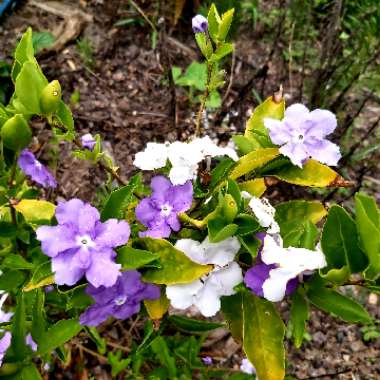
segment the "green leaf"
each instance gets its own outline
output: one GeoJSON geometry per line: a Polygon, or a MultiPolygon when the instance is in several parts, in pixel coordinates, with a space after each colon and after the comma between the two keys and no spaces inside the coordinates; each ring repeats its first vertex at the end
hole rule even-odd
{"type": "Polygon", "coordinates": [[[327,267],[320,271],[325,274],[332,269],[340,269],[346,266],[349,268],[349,272],[354,273],[360,272],[367,266],[368,262],[359,245],[355,222],[343,208],[337,205],[333,205],[330,209],[325,223],[323,228],[321,240],[321,246],[326,258],[327,263],[327,267]]]}
{"type": "Polygon", "coordinates": [[[224,297],[222,300],[222,310],[231,329],[231,332],[234,338],[242,338],[244,351],[249,360],[254,366],[256,370],[257,376],[260,380],[283,380],[285,373],[285,354],[283,342],[285,331],[284,325],[275,308],[274,304],[266,300],[257,297],[247,290],[243,293],[239,293],[231,297],[224,297]]]}
{"type": "Polygon", "coordinates": [[[18,204],[14,206],[17,212],[21,213],[27,222],[39,224],[51,220],[54,215],[56,206],[48,201],[31,199],[22,199],[18,204]]]}
{"type": "Polygon", "coordinates": [[[116,261],[122,265],[123,270],[132,269],[137,269],[142,267],[160,258],[160,255],[157,253],[155,253],[145,250],[136,249],[128,246],[121,247],[117,251],[118,253],[116,261]]]}
{"type": "Polygon", "coordinates": [[[210,58],[213,53],[213,49],[212,45],[207,38],[205,33],[197,33],[196,32],[195,37],[197,44],[205,58],[210,58]]]}
{"type": "Polygon", "coordinates": [[[140,173],[131,178],[127,185],[117,189],[112,192],[107,199],[104,207],[101,213],[101,220],[104,221],[111,218],[123,219],[124,217],[125,211],[128,207],[132,199],[134,193],[139,186],[141,186],[141,181],[142,177],[140,173]]]}
{"type": "Polygon", "coordinates": [[[222,241],[235,234],[238,228],[238,225],[233,223],[227,223],[226,225],[226,221],[222,218],[220,216],[209,221],[207,225],[208,227],[208,232],[209,238],[211,243],[216,243],[222,241]]]}
{"type": "Polygon", "coordinates": [[[15,60],[17,60],[21,66],[26,62],[29,61],[33,61],[34,59],[34,52],[32,38],[33,33],[32,32],[32,28],[28,27],[26,31],[23,35],[18,44],[15,51],[15,60]]]}
{"type": "Polygon", "coordinates": [[[265,192],[267,187],[266,188],[265,180],[262,178],[256,178],[254,179],[239,183],[239,187],[241,191],[245,191],[252,195],[253,196],[257,197],[261,197],[264,193],[265,192]]]}
{"type": "Polygon", "coordinates": [[[232,43],[224,43],[220,45],[211,56],[210,59],[211,62],[216,62],[220,60],[224,57],[232,53],[234,49],[234,47],[232,43]]]}
{"type": "Polygon", "coordinates": [[[244,236],[238,236],[239,241],[252,257],[253,259],[257,256],[259,248],[261,243],[259,239],[258,239],[253,235],[246,235],[244,236]]]}
{"type": "Polygon", "coordinates": [[[38,370],[34,364],[30,364],[22,369],[21,374],[21,379],[24,380],[42,380],[42,378],[38,370]]]}
{"type": "Polygon", "coordinates": [[[55,41],[55,38],[53,34],[49,32],[33,32],[32,37],[32,41],[34,50],[36,54],[40,51],[51,46],[52,46],[55,41]]]}
{"type": "Polygon", "coordinates": [[[216,42],[218,41],[219,24],[221,23],[221,19],[216,7],[215,4],[212,4],[209,10],[208,17],[207,16],[208,22],[208,31],[213,41],[216,42]]]}
{"type": "Polygon", "coordinates": [[[163,315],[167,312],[170,305],[170,302],[166,295],[166,293],[164,287],[161,287],[161,291],[160,298],[155,300],[144,300],[144,305],[150,318],[153,320],[157,320],[162,319],[163,315]]]}
{"type": "Polygon", "coordinates": [[[260,225],[254,217],[248,214],[238,214],[234,221],[234,223],[238,225],[238,230],[237,228],[236,235],[239,236],[250,235],[257,231],[260,227],[260,225]]]}
{"type": "Polygon", "coordinates": [[[26,332],[26,325],[25,304],[24,297],[23,293],[20,293],[17,298],[16,309],[15,313],[13,317],[11,347],[17,361],[22,361],[26,357],[28,353],[28,349],[25,342],[26,332]]]}
{"type": "Polygon", "coordinates": [[[362,193],[357,193],[355,197],[356,211],[356,223],[361,245],[369,260],[369,264],[365,271],[365,277],[372,280],[379,278],[380,274],[380,236],[379,215],[379,211],[375,202],[374,199],[362,193]]]}
{"type": "Polygon", "coordinates": [[[283,167],[273,173],[273,176],[281,180],[292,184],[311,187],[325,187],[334,186],[335,183],[338,183],[341,178],[336,172],[327,166],[320,163],[312,159],[309,159],[302,169],[296,166],[290,165],[283,167]]]}
{"type": "Polygon", "coordinates": [[[73,319],[66,320],[61,320],[49,328],[43,335],[40,343],[38,347],[38,352],[42,355],[51,353],[53,350],[62,345],[71,339],[75,336],[82,330],[83,326],[80,325],[77,320],[73,319]]]}
{"type": "Polygon", "coordinates": [[[292,296],[291,299],[290,320],[292,324],[292,334],[296,348],[300,348],[302,344],[304,338],[306,327],[306,322],[309,317],[309,306],[307,300],[299,292],[295,292],[292,296]]]}
{"type": "Polygon", "coordinates": [[[245,136],[241,135],[235,135],[231,137],[233,141],[237,147],[238,150],[241,155],[245,155],[249,153],[255,149],[260,147],[261,146],[254,141],[256,140],[253,140],[245,136]]]}
{"type": "Polygon", "coordinates": [[[268,147],[273,146],[269,137],[268,131],[264,124],[264,118],[270,118],[280,120],[284,118],[285,106],[285,102],[283,98],[280,102],[275,102],[273,96],[269,97],[253,111],[253,112],[247,123],[244,136],[250,138],[258,143],[262,147],[268,147]]]}
{"type": "Polygon", "coordinates": [[[224,324],[220,323],[203,321],[184,317],[177,315],[172,315],[167,319],[172,323],[178,328],[185,331],[190,332],[205,332],[213,330],[224,326],[224,324]]]}
{"type": "Polygon", "coordinates": [[[232,171],[229,178],[236,179],[247,174],[271,161],[275,158],[280,155],[278,148],[262,148],[251,152],[246,155],[241,157],[232,171]]]}
{"type": "Polygon", "coordinates": [[[157,269],[149,269],[144,273],[143,278],[145,281],[157,284],[165,284],[167,285],[189,283],[199,278],[209,272],[213,267],[209,265],[201,265],[192,261],[182,252],[178,250],[171,244],[167,241],[162,239],[155,239],[147,237],[145,238],[137,239],[146,249],[159,255],[160,259],[161,268],[157,269]]]}
{"type": "Polygon", "coordinates": [[[349,298],[342,295],[336,291],[318,286],[309,287],[307,294],[308,299],[317,307],[347,322],[354,323],[371,323],[372,319],[368,313],[360,304],[349,298]]]}
{"type": "Polygon", "coordinates": [[[221,20],[218,31],[218,39],[219,41],[223,41],[225,40],[227,36],[233,20],[234,13],[234,9],[230,9],[222,15],[221,20]]]}
{"type": "Polygon", "coordinates": [[[62,101],[61,100],[55,115],[59,123],[67,129],[67,131],[73,133],[74,131],[74,120],[70,108],[62,101]]]}
{"type": "Polygon", "coordinates": [[[35,265],[31,263],[26,260],[21,256],[16,254],[8,254],[4,259],[1,265],[2,268],[19,269],[33,269],[35,265]]]}
{"type": "Polygon", "coordinates": [[[44,303],[45,301],[45,292],[41,289],[37,289],[36,294],[35,301],[33,307],[33,315],[31,333],[34,340],[37,344],[40,344],[45,333],[46,327],[44,303]]]}
{"type": "Polygon", "coordinates": [[[175,379],[177,375],[177,371],[175,359],[171,354],[165,340],[162,336],[158,336],[152,341],[150,346],[160,362],[168,371],[170,379],[175,379]]]}
{"type": "Polygon", "coordinates": [[[19,102],[23,105],[29,114],[41,114],[40,104],[40,100],[41,94],[43,90],[48,83],[47,79],[43,75],[38,65],[34,62],[29,61],[24,63],[20,72],[16,79],[15,88],[16,97],[19,102]]]}
{"type": "Polygon", "coordinates": [[[25,273],[21,271],[17,270],[12,270],[4,272],[0,275],[0,290],[3,290],[7,292],[16,289],[25,281],[26,277],[25,273]]]}

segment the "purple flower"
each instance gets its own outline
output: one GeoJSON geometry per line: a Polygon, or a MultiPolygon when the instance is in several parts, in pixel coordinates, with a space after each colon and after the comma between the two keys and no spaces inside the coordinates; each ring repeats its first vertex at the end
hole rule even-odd
{"type": "Polygon", "coordinates": [[[184,185],[173,186],[170,181],[163,176],[156,176],[151,180],[152,195],[142,200],[136,208],[136,219],[149,229],[147,231],[138,233],[140,237],[147,236],[155,238],[166,238],[170,236],[171,230],[176,231],[180,231],[180,223],[177,214],[185,211],[190,208],[192,203],[193,189],[191,181],[187,181],[184,185]]]}
{"type": "Polygon", "coordinates": [[[85,148],[86,148],[91,151],[93,150],[96,144],[96,141],[90,133],[84,135],[80,138],[82,146],[85,148]]]}
{"type": "Polygon", "coordinates": [[[145,283],[141,281],[141,274],[135,270],[130,270],[122,273],[118,278],[116,283],[111,287],[103,287],[96,288],[91,285],[87,287],[86,292],[95,300],[95,304],[91,305],[80,317],[80,323],[83,325],[96,326],[105,321],[108,317],[112,317],[120,319],[126,319],[140,311],[140,302],[146,299],[153,300],[160,298],[160,288],[155,285],[145,283]]]}
{"type": "Polygon", "coordinates": [[[213,359],[209,356],[204,356],[206,357],[202,357],[202,362],[206,365],[212,365],[213,361],[213,359]]]}
{"type": "Polygon", "coordinates": [[[20,154],[18,160],[18,164],[22,171],[34,181],[40,185],[45,188],[50,188],[48,187],[54,188],[57,186],[57,182],[49,170],[37,160],[34,154],[25,148],[20,154]]]}
{"type": "Polygon", "coordinates": [[[208,27],[208,22],[206,18],[202,15],[196,15],[192,20],[192,28],[194,33],[204,33],[207,31],[208,27]]]}
{"type": "Polygon", "coordinates": [[[11,341],[12,336],[10,332],[6,331],[0,340],[0,366],[2,365],[3,359],[9,347],[10,347],[11,341]]]}
{"type": "Polygon", "coordinates": [[[29,345],[33,352],[37,351],[38,348],[37,344],[33,339],[31,334],[30,333],[28,334],[27,335],[25,340],[27,345],[29,345]]]}
{"type": "Polygon", "coordinates": [[[127,222],[110,219],[102,224],[98,210],[89,204],[76,199],[64,202],[59,202],[55,212],[55,216],[58,222],[58,226],[42,226],[37,229],[37,239],[41,241],[42,251],[48,256],[52,258],[52,269],[55,274],[55,282],[60,285],[73,285],[85,275],[89,283],[96,287],[114,285],[120,273],[120,265],[115,263],[116,254],[112,248],[126,244],[130,235],[130,228],[127,222]]]}
{"type": "MultiPolygon", "coordinates": [[[[254,294],[260,297],[264,297],[263,285],[266,280],[270,277],[270,271],[278,266],[274,264],[267,265],[262,261],[261,254],[263,247],[266,234],[262,232],[258,232],[255,237],[260,240],[261,244],[259,250],[258,255],[256,259],[256,264],[247,271],[244,278],[244,282],[248,288],[250,288],[254,294]]],[[[292,294],[296,289],[298,285],[298,279],[294,278],[289,281],[286,288],[286,295],[292,294]]]]}
{"type": "Polygon", "coordinates": [[[265,126],[269,131],[270,138],[274,144],[281,146],[280,151],[283,155],[289,157],[292,163],[300,167],[310,158],[331,166],[336,166],[341,156],[339,147],[325,138],[334,131],[337,125],[337,121],[335,115],[331,112],[327,110],[317,109],[310,112],[303,104],[294,104],[286,109],[283,121],[268,118],[264,119],[265,126]]]}

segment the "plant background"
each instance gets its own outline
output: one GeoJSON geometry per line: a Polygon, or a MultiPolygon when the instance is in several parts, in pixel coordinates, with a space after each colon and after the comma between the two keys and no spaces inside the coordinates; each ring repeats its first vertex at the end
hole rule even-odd
{"type": "MultiPolygon", "coordinates": [[[[199,57],[191,31],[190,20],[197,2],[186,1],[67,0],[60,2],[60,8],[46,7],[47,1],[23,1],[11,15],[3,20],[0,29],[0,97],[7,97],[8,65],[16,42],[28,24],[41,33],[35,41],[41,50],[38,59],[49,80],[60,79],[65,100],[71,104],[78,133],[101,133],[106,148],[119,166],[122,177],[126,178],[134,172],[133,157],[149,141],[184,140],[193,133],[193,116],[191,110],[196,110],[196,97],[189,96],[189,89],[175,84],[170,74],[172,65],[185,69],[199,57]],[[67,37],[63,44],[52,50],[53,37],[67,37]]],[[[379,150],[380,80],[380,10],[376,0],[346,1],[304,1],[298,0],[242,1],[216,0],[218,7],[238,6],[239,21],[234,25],[236,52],[226,63],[228,83],[221,92],[222,106],[208,113],[204,128],[210,136],[226,142],[234,132],[242,131],[250,110],[282,84],[288,104],[302,100],[309,105],[325,107],[337,113],[341,125],[334,137],[347,155],[338,171],[356,183],[352,189],[308,191],[289,185],[275,186],[268,195],[274,202],[301,197],[323,199],[327,202],[343,203],[350,208],[350,195],[360,188],[380,200],[379,184],[380,180],[379,150]]],[[[289,372],[299,379],[378,379],[380,375],[380,342],[378,330],[368,331],[342,323],[320,312],[313,312],[309,325],[309,339],[299,351],[290,347],[289,372]]],[[[102,200],[104,173],[86,163],[71,156],[71,146],[66,143],[58,148],[41,122],[37,119],[32,125],[35,133],[34,149],[42,160],[55,162],[55,173],[59,183],[58,194],[45,194],[49,199],[78,197],[96,203],[102,200]]],[[[69,367],[53,378],[109,379],[109,369],[100,359],[85,350],[92,350],[91,343],[79,339],[69,367]]],[[[241,358],[240,348],[222,328],[211,333],[203,344],[203,351],[219,358],[225,367],[237,368],[241,358]]],[[[110,326],[102,334],[118,349],[128,347],[131,339],[141,337],[144,320],[132,320],[110,326]]],[[[347,288],[376,318],[380,318],[380,302],[376,295],[347,288]]],[[[289,306],[285,303],[281,306],[286,315],[289,306]]],[[[201,7],[207,7],[209,2],[201,1],[201,7]]]]}

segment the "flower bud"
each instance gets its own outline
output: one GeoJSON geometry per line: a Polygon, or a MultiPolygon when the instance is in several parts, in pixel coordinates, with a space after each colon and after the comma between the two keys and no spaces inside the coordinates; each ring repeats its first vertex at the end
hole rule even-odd
{"type": "Polygon", "coordinates": [[[40,104],[43,115],[50,115],[56,111],[58,107],[61,100],[61,88],[60,84],[56,79],[47,85],[43,90],[41,96],[40,104]]]}
{"type": "Polygon", "coordinates": [[[6,121],[2,127],[0,133],[4,146],[12,150],[16,151],[24,149],[30,142],[32,138],[32,132],[27,122],[21,114],[17,114],[6,121]]]}
{"type": "Polygon", "coordinates": [[[198,16],[193,17],[192,22],[192,28],[194,33],[204,33],[207,31],[208,27],[208,21],[205,17],[201,15],[196,15],[198,16]]]}

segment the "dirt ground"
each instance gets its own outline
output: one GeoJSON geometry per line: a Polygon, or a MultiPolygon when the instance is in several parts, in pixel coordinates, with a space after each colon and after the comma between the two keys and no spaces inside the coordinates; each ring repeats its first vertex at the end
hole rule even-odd
{"type": "MultiPolygon", "coordinates": [[[[77,131],[81,134],[89,132],[93,134],[99,133],[104,141],[104,147],[113,157],[123,178],[128,178],[135,170],[132,164],[134,154],[143,148],[148,141],[162,142],[166,140],[185,139],[193,133],[193,116],[187,104],[187,96],[183,89],[170,85],[167,74],[169,67],[174,64],[184,68],[194,60],[199,59],[189,23],[173,28],[168,20],[160,20],[156,48],[152,49],[152,32],[148,25],[140,26],[114,27],[114,22],[128,15],[129,10],[122,6],[115,13],[117,3],[127,3],[120,1],[61,1],[61,5],[69,5],[68,9],[79,8],[88,22],[77,21],[78,32],[56,53],[43,53],[38,59],[49,80],[58,79],[62,86],[65,100],[70,103],[70,95],[78,90],[80,98],[78,104],[72,107],[77,131]],[[88,38],[93,46],[93,65],[87,68],[79,54],[75,40],[79,36],[88,38]]],[[[309,340],[298,351],[289,344],[288,373],[298,379],[320,379],[359,380],[380,379],[380,339],[365,343],[359,326],[352,326],[319,312],[313,311],[309,323],[309,340]]],[[[223,109],[227,113],[210,114],[207,133],[223,142],[227,141],[232,133],[243,130],[247,112],[257,103],[253,95],[244,93],[244,86],[257,74],[257,70],[264,64],[268,51],[272,48],[264,43],[252,43],[259,37],[248,32],[239,34],[233,69],[232,81],[223,109]]],[[[56,176],[59,182],[59,196],[66,198],[77,197],[88,200],[94,200],[98,188],[104,178],[104,173],[84,162],[70,156],[72,148],[68,143],[61,143],[59,165],[56,169],[56,176]]],[[[0,59],[10,60],[16,41],[29,24],[36,31],[51,31],[57,33],[63,20],[60,15],[35,5],[36,1],[30,1],[20,7],[0,25],[0,59]]],[[[264,96],[269,96],[282,82],[289,102],[296,101],[293,90],[299,86],[296,75],[290,82],[274,61],[269,64],[264,96]]],[[[213,348],[204,347],[206,351],[219,350],[214,356],[223,356],[236,366],[241,354],[238,346],[222,333],[213,348]]],[[[42,159],[52,158],[52,152],[46,144],[49,136],[37,121],[34,126],[37,138],[36,144],[42,159]]],[[[380,319],[380,301],[375,294],[359,294],[358,298],[367,306],[374,318],[380,319]]],[[[298,189],[290,186],[273,190],[271,195],[290,199],[304,194],[298,189]]],[[[107,379],[106,371],[100,365],[88,370],[98,379],[107,379]]],[[[365,115],[368,123],[374,118],[378,109],[369,107],[365,115]]],[[[373,181],[378,172],[366,173],[373,181]]],[[[316,195],[306,194],[310,199],[316,195]]]]}

